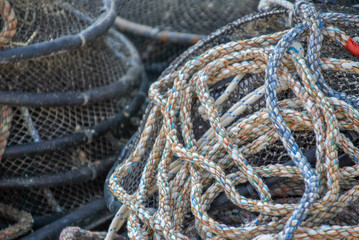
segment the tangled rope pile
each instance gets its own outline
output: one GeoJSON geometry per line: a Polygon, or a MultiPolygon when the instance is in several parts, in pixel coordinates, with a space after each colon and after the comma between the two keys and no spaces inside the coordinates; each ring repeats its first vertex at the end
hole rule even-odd
{"type": "Polygon", "coordinates": [[[353,131],[359,133],[358,97],[333,90],[324,79],[322,71],[343,71],[359,75],[359,62],[345,59],[321,58],[321,50],[324,37],[342,45],[356,56],[359,56],[359,46],[334,24],[359,26],[359,16],[336,13],[318,14],[313,5],[300,0],[292,7],[294,16],[304,21],[287,31],[245,40],[230,42],[212,48],[187,63],[179,70],[171,73],[153,84],[149,92],[152,103],[145,125],[135,150],[125,162],[117,168],[110,180],[110,187],[117,198],[124,204],[114,218],[106,238],[110,239],[126,221],[130,239],[149,239],[162,237],[166,239],[189,239],[185,221],[194,216],[196,230],[201,238],[225,239],[230,238],[278,238],[282,239],[303,238],[359,238],[359,225],[349,226],[335,220],[335,216],[359,198],[359,183],[353,179],[359,176],[359,150],[342,131],[353,131]],[[240,226],[232,226],[217,221],[207,213],[212,203],[221,192],[225,192],[228,198],[239,208],[256,214],[253,220],[240,226]],[[296,166],[281,164],[253,167],[246,159],[278,140],[279,138],[296,166]],[[263,74],[264,84],[237,102],[224,114],[220,115],[220,105],[246,74],[263,74]],[[142,174],[138,190],[130,195],[121,184],[122,179],[133,170],[135,163],[143,157],[156,127],[160,128],[142,174]],[[297,187],[290,190],[301,194],[301,198],[295,202],[273,200],[279,193],[270,189],[263,179],[271,177],[288,178],[294,187],[304,185],[304,189],[297,187]],[[291,131],[314,131],[316,140],[316,161],[314,169],[304,155],[293,136],[291,131]],[[195,101],[199,101],[201,106],[198,111],[208,119],[211,127],[198,141],[194,135],[192,112],[195,101]],[[210,94],[210,87],[231,76],[237,76],[220,97],[215,100],[210,94]],[[236,189],[236,184],[249,182],[256,191],[258,198],[251,198],[241,195],[236,189]],[[338,154],[341,148],[356,164],[339,168],[338,154]],[[240,116],[264,96],[267,107],[246,116],[240,116]],[[145,206],[146,200],[158,191],[158,208],[155,212],[145,206]],[[278,100],[277,95],[282,92],[291,90],[297,98],[278,100]],[[239,170],[227,173],[234,166],[239,170]],[[300,43],[303,39],[307,40],[306,46],[300,43]]]}

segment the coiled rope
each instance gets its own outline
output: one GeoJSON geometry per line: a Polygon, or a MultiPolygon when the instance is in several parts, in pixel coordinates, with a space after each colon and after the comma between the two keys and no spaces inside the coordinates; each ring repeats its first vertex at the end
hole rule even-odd
{"type": "Polygon", "coordinates": [[[246,40],[235,41],[216,46],[188,62],[180,69],[155,82],[150,88],[149,96],[152,101],[152,106],[140,139],[133,153],[114,173],[110,180],[110,187],[116,197],[124,204],[113,220],[106,238],[111,239],[116,231],[126,222],[130,239],[150,239],[154,238],[177,239],[189,239],[185,227],[186,215],[190,214],[195,220],[196,229],[201,238],[225,239],[230,238],[278,238],[282,239],[303,238],[359,238],[359,226],[323,225],[326,220],[330,220],[352,203],[358,200],[359,186],[353,179],[359,176],[358,165],[339,168],[338,149],[342,150],[358,164],[359,150],[341,131],[348,130],[359,132],[358,97],[335,91],[325,81],[321,71],[342,71],[359,74],[359,62],[351,60],[319,57],[324,36],[338,43],[356,55],[359,48],[353,40],[332,24],[342,24],[359,27],[359,16],[336,13],[317,14],[314,6],[304,1],[297,1],[293,8],[293,15],[303,21],[289,30],[246,40]],[[237,80],[250,73],[265,74],[264,84],[240,100],[221,116],[217,108],[226,97],[227,91],[215,101],[211,96],[208,88],[228,77],[240,75],[237,80]],[[212,201],[223,191],[235,205],[242,209],[259,214],[254,220],[239,227],[220,223],[207,213],[212,201]],[[301,192],[302,196],[296,203],[276,203],[263,179],[269,177],[288,177],[294,185],[304,181],[304,190],[292,190],[301,192]],[[287,166],[280,164],[254,167],[246,160],[248,156],[257,153],[277,140],[281,140],[295,166],[287,166]],[[121,184],[121,180],[135,168],[135,163],[143,158],[156,127],[160,129],[143,171],[138,189],[134,194],[129,194],[121,184]],[[316,167],[312,168],[293,137],[292,131],[314,131],[316,138],[316,167]],[[190,112],[196,98],[201,104],[201,112],[207,117],[211,127],[200,140],[195,139],[193,131],[194,122],[190,112]],[[236,184],[249,182],[258,193],[259,199],[252,199],[240,194],[236,189],[236,184]],[[239,119],[237,117],[264,96],[267,107],[239,119]],[[157,190],[159,205],[155,213],[146,208],[144,202],[157,190]],[[290,90],[297,98],[278,101],[277,93],[290,90]],[[299,39],[308,38],[306,55],[301,49],[299,39]],[[240,170],[226,174],[225,170],[234,165],[240,170]],[[351,188],[347,191],[340,191],[343,184],[351,188]]]}
{"type": "Polygon", "coordinates": [[[0,230],[0,239],[5,239],[9,240],[12,239],[16,239],[30,231],[32,226],[33,220],[31,214],[25,211],[20,211],[10,206],[0,203],[0,214],[3,218],[11,220],[16,222],[15,224],[4,229],[0,230]]]}

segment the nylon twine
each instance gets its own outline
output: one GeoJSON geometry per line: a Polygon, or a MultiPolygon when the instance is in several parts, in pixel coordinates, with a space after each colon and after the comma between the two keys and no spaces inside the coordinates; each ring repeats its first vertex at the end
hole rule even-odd
{"type": "Polygon", "coordinates": [[[114,218],[105,239],[112,239],[117,231],[127,222],[128,236],[132,239],[191,239],[191,228],[203,239],[328,239],[359,238],[359,222],[352,219],[350,227],[337,216],[349,215],[348,219],[359,217],[349,211],[352,203],[359,200],[359,184],[354,178],[359,177],[359,150],[344,132],[349,131],[359,133],[358,96],[350,95],[331,89],[323,75],[323,71],[337,71],[359,74],[359,62],[343,59],[321,57],[323,39],[329,39],[343,46],[343,51],[349,51],[356,57],[359,49],[355,41],[336,25],[359,27],[359,16],[339,13],[318,13],[314,5],[301,0],[292,5],[289,1],[276,0],[272,1],[261,1],[260,8],[278,4],[287,9],[298,24],[288,30],[245,40],[234,41],[215,46],[189,61],[180,69],[171,73],[152,84],[149,93],[152,105],[139,141],[131,155],[115,171],[110,180],[110,189],[123,205],[114,218]],[[230,212],[248,211],[252,217],[240,225],[232,225],[216,220],[208,213],[212,203],[222,191],[237,207],[230,212]],[[253,166],[247,161],[248,157],[271,145],[277,140],[281,140],[294,165],[276,164],[253,166]],[[221,105],[246,74],[263,74],[264,84],[235,102],[226,113],[221,114],[221,105]],[[309,131],[315,134],[316,148],[315,152],[316,162],[313,168],[293,137],[292,131],[309,131]],[[132,194],[128,193],[121,180],[132,171],[150,147],[151,152],[146,162],[137,191],[132,194]],[[196,101],[200,103],[199,112],[210,124],[211,128],[198,140],[194,137],[194,122],[192,110],[196,101]],[[235,77],[221,96],[215,99],[210,95],[210,87],[231,76],[235,77]],[[240,118],[236,117],[243,113],[264,96],[266,104],[264,108],[240,118]],[[253,188],[255,197],[240,195],[235,186],[241,183],[249,183],[253,188]],[[339,167],[339,150],[348,155],[355,163],[351,166],[339,167]],[[145,206],[146,200],[155,193],[158,194],[158,207],[155,212],[145,206]],[[295,97],[278,101],[278,94],[291,90],[295,97]],[[278,177],[278,184],[266,185],[265,178],[278,177]],[[294,199],[286,199],[283,192],[284,187],[286,191],[300,197],[294,199]],[[159,129],[153,146],[149,146],[149,139],[159,129]],[[190,218],[195,221],[193,226],[187,224],[190,218]],[[236,171],[228,172],[231,166],[235,166],[236,171]]]}

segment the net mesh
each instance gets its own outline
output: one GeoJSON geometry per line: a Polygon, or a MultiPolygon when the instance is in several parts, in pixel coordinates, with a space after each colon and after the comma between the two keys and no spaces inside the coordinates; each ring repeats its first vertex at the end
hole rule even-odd
{"type": "MultiPolygon", "coordinates": [[[[4,157],[0,163],[2,191],[0,202],[31,213],[35,218],[57,214],[66,214],[103,195],[103,185],[105,177],[105,171],[109,168],[120,148],[134,132],[137,126],[136,119],[131,117],[137,113],[140,99],[138,95],[145,89],[146,81],[140,77],[143,73],[138,54],[129,41],[120,34],[111,30],[109,33],[82,47],[54,55],[7,64],[0,65],[2,88],[4,92],[15,91],[23,95],[22,104],[27,104],[26,97],[28,93],[41,94],[46,93],[77,94],[81,96],[81,92],[96,90],[122,81],[127,90],[124,94],[119,94],[79,106],[67,106],[63,104],[58,107],[10,107],[12,120],[8,130],[7,148],[23,146],[30,144],[45,144],[49,141],[56,141],[63,137],[70,137],[78,133],[82,133],[118,116],[121,112],[126,114],[126,121],[121,118],[117,121],[112,122],[106,131],[100,136],[81,144],[74,144],[70,147],[56,149],[47,153],[24,154],[14,157],[4,157]],[[72,173],[79,169],[86,169],[93,166],[90,179],[80,180],[70,183],[53,184],[49,179],[56,174],[72,173]],[[50,181],[49,186],[35,186],[24,188],[22,181],[27,182],[37,177],[50,181]],[[20,179],[15,188],[4,187],[4,181],[20,179]],[[111,129],[114,135],[107,133],[111,129]],[[133,105],[132,110],[127,108],[133,105]]],[[[76,1],[76,4],[84,4],[84,10],[90,10],[95,15],[103,12],[100,6],[89,6],[87,1],[76,1]]],[[[68,26],[70,30],[76,31],[75,27],[68,26]]]]}
{"type": "Polygon", "coordinates": [[[116,145],[111,144],[105,137],[103,137],[92,143],[79,146],[79,147],[55,151],[50,153],[33,156],[27,156],[19,158],[11,159],[4,158],[0,166],[1,172],[3,173],[1,179],[5,179],[11,177],[21,177],[25,176],[28,177],[49,175],[69,171],[92,164],[98,161],[106,159],[116,154],[118,150],[116,145]]]}
{"type": "MultiPolygon", "coordinates": [[[[27,66],[21,70],[9,72],[3,71],[7,76],[1,79],[14,89],[31,92],[76,92],[98,88],[121,80],[137,63],[134,63],[135,57],[126,44],[119,39],[108,36],[98,40],[88,46],[57,55],[34,60],[25,61],[26,64],[20,63],[10,64],[27,66]],[[40,67],[42,65],[48,65],[47,69],[40,67]]],[[[99,101],[85,106],[65,107],[41,107],[37,108],[17,107],[12,108],[12,118],[9,136],[7,140],[7,147],[52,140],[79,132],[83,132],[105,121],[113,118],[130,104],[138,93],[139,79],[134,77],[129,83],[131,87],[127,93],[108,100],[99,101]]],[[[34,157],[27,157],[16,159],[9,158],[0,163],[2,172],[7,172],[1,177],[5,179],[10,176],[19,176],[33,172],[31,176],[67,171],[71,169],[103,159],[114,153],[112,147],[101,140],[92,145],[70,151],[61,151],[46,155],[41,155],[34,157]],[[84,163],[74,162],[74,158],[82,156],[84,163]]],[[[122,125],[123,133],[129,135],[125,125],[122,125]]]]}
{"type": "Polygon", "coordinates": [[[158,1],[154,0],[146,1],[142,0],[138,1],[134,0],[122,1],[118,4],[118,8],[117,14],[123,18],[142,25],[146,25],[159,30],[174,31],[176,32],[191,33],[202,35],[208,35],[216,29],[223,26],[232,21],[253,11],[257,8],[258,1],[249,1],[237,0],[229,1],[224,5],[222,1],[212,0],[200,1],[192,0],[178,1],[180,0],[168,1],[162,0],[158,1]]]}
{"type": "MultiPolygon", "coordinates": [[[[29,113],[32,120],[32,127],[36,128],[37,136],[43,141],[49,140],[68,135],[79,131],[83,131],[113,117],[121,111],[130,101],[130,99],[136,95],[137,91],[133,91],[132,93],[120,99],[109,100],[82,107],[47,108],[29,108],[29,113]]],[[[14,108],[13,113],[13,118],[10,130],[10,134],[8,140],[8,146],[20,144],[25,144],[34,142],[34,136],[29,130],[28,123],[25,118],[21,108],[14,108]]]]}
{"type": "Polygon", "coordinates": [[[230,1],[225,4],[221,1],[214,0],[198,1],[194,0],[176,1],[153,1],[134,0],[130,1],[119,1],[117,15],[126,20],[140,25],[133,29],[127,28],[126,24],[119,24],[120,29],[125,29],[126,33],[134,43],[139,50],[143,61],[148,70],[156,72],[160,72],[172,61],[196,41],[228,23],[243,16],[256,9],[258,1],[236,0],[230,1]],[[167,39],[171,32],[176,32],[194,34],[194,39],[180,37],[179,35],[177,40],[173,40],[167,39]],[[141,33],[136,32],[141,28],[141,25],[150,28],[141,33]],[[155,35],[162,31],[168,32],[162,38],[155,35]],[[149,38],[148,35],[154,33],[155,36],[149,38]]]}
{"type": "Polygon", "coordinates": [[[30,212],[34,216],[49,216],[60,213],[65,214],[70,212],[97,198],[100,198],[103,194],[103,188],[104,176],[97,177],[97,179],[83,183],[67,185],[63,185],[58,187],[44,188],[29,188],[25,190],[8,189],[2,190],[4,193],[0,198],[2,203],[7,203],[14,207],[30,212]]]}
{"type": "Polygon", "coordinates": [[[112,36],[107,36],[99,39],[94,42],[82,47],[63,53],[38,59],[27,60],[9,64],[4,64],[0,65],[1,77],[1,86],[0,90],[6,90],[37,93],[66,92],[80,92],[105,86],[118,81],[125,75],[132,66],[128,64],[133,56],[124,42],[112,36]]]}
{"type": "Polygon", "coordinates": [[[16,33],[12,39],[12,43],[6,46],[8,48],[13,48],[31,43],[32,44],[49,41],[65,36],[76,34],[87,28],[97,19],[98,19],[105,10],[104,3],[107,1],[82,0],[78,1],[74,0],[56,0],[26,1],[16,0],[14,1],[9,1],[10,7],[14,10],[17,22],[16,33]]]}
{"type": "Polygon", "coordinates": [[[285,10],[269,10],[243,18],[219,30],[180,55],[151,87],[149,95],[153,101],[148,107],[138,136],[130,145],[125,161],[119,165],[110,179],[110,188],[115,196],[124,204],[116,215],[109,229],[107,240],[127,221],[128,234],[130,238],[198,238],[255,238],[259,239],[292,238],[354,238],[358,236],[358,224],[345,216],[357,200],[357,164],[359,151],[357,147],[358,120],[358,46],[353,39],[358,39],[358,14],[354,9],[339,8],[329,9],[322,5],[312,5],[300,0],[294,5],[287,1],[273,1],[284,5],[294,14],[297,25],[289,30],[276,33],[273,27],[284,30],[289,18],[285,10]],[[322,32],[318,31],[318,22],[324,25],[322,32]],[[248,34],[259,37],[246,40],[248,34]],[[316,13],[320,9],[328,13],[316,13]],[[338,11],[346,14],[329,13],[338,11]]]}

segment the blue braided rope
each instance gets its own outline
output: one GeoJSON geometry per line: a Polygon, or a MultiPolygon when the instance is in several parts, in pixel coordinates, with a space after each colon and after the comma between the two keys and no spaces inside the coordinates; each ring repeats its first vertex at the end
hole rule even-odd
{"type": "Polygon", "coordinates": [[[313,76],[318,83],[319,86],[324,85],[329,86],[325,81],[322,75],[320,65],[320,57],[323,39],[322,31],[324,28],[318,15],[313,4],[305,4],[305,1],[296,1],[295,8],[296,14],[303,17],[309,27],[310,34],[309,41],[309,46],[307,52],[306,60],[309,65],[309,69],[313,71],[313,76]]]}
{"type": "Polygon", "coordinates": [[[280,113],[276,91],[277,85],[276,78],[277,80],[278,71],[281,64],[281,60],[286,52],[294,41],[302,34],[307,26],[307,24],[299,24],[290,31],[279,41],[270,57],[266,72],[265,84],[266,90],[266,104],[270,118],[287,151],[296,165],[301,171],[305,185],[305,192],[289,220],[287,222],[283,230],[279,235],[280,238],[288,239],[292,239],[295,232],[311,207],[318,197],[318,190],[319,182],[314,170],[313,170],[297,144],[290,130],[287,126],[280,113]]]}
{"type": "Polygon", "coordinates": [[[359,98],[357,97],[333,90],[325,81],[321,73],[319,65],[320,63],[320,52],[323,38],[322,31],[323,27],[321,22],[332,23],[353,24],[357,25],[359,22],[359,16],[350,16],[338,13],[325,13],[318,15],[313,5],[303,0],[298,0],[295,5],[295,11],[299,16],[303,16],[305,22],[296,26],[281,39],[276,46],[270,58],[266,72],[266,78],[265,82],[266,92],[266,103],[270,117],[287,151],[301,171],[305,184],[305,191],[297,207],[288,221],[279,236],[280,238],[289,239],[293,238],[295,232],[305,217],[309,209],[316,200],[318,196],[318,178],[295,141],[289,129],[281,116],[276,95],[277,82],[276,81],[279,68],[281,63],[280,61],[293,42],[303,33],[305,29],[309,27],[310,34],[309,41],[309,45],[306,59],[311,70],[317,82],[318,87],[330,96],[336,97],[346,102],[356,108],[359,108],[359,98]]]}

